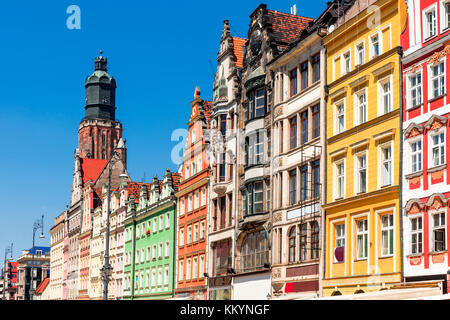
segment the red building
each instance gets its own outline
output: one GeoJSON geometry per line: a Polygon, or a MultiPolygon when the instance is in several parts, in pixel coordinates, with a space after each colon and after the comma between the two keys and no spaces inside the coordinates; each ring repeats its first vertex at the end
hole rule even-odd
{"type": "Polygon", "coordinates": [[[178,201],[177,238],[177,259],[176,288],[175,293],[176,297],[191,296],[194,300],[207,298],[207,280],[205,276],[207,265],[206,261],[208,252],[207,243],[207,221],[209,170],[209,164],[206,151],[207,143],[205,138],[206,130],[210,128],[210,116],[211,102],[202,100],[200,96],[200,89],[196,87],[193,101],[191,102],[192,112],[188,123],[189,131],[182,161],[181,178],[180,188],[176,195],[178,201]]]}
{"type": "Polygon", "coordinates": [[[404,256],[404,272],[405,282],[427,281],[432,282],[442,282],[444,293],[447,289],[447,275],[450,269],[450,262],[448,250],[450,246],[450,201],[450,167],[448,163],[450,156],[450,99],[448,95],[450,88],[449,78],[450,70],[450,3],[442,0],[408,0],[408,20],[401,37],[404,53],[403,60],[403,156],[402,163],[403,181],[402,200],[404,209],[403,222],[404,256]]]}

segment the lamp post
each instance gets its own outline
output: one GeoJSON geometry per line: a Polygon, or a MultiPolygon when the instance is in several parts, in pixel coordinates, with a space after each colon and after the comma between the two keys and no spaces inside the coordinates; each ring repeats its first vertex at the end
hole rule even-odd
{"type": "Polygon", "coordinates": [[[10,252],[11,256],[11,260],[13,258],[12,253],[13,255],[13,245],[11,242],[11,245],[5,248],[5,254],[3,270],[3,295],[2,300],[5,300],[6,285],[5,268],[7,261],[7,256],[10,252]]]}
{"type": "MultiPolygon", "coordinates": [[[[121,156],[117,152],[113,152],[111,156],[110,163],[108,167],[108,174],[107,197],[107,208],[106,227],[104,264],[101,270],[102,275],[103,279],[103,300],[108,300],[108,291],[109,279],[112,268],[109,262],[109,247],[110,225],[110,209],[111,187],[111,173],[114,164],[116,160],[113,156],[121,156]]],[[[124,172],[118,177],[122,179],[128,176],[124,172]]]]}
{"type": "Polygon", "coordinates": [[[39,219],[34,222],[33,231],[33,236],[32,257],[31,277],[30,288],[30,300],[33,300],[34,290],[35,290],[34,285],[34,266],[35,260],[34,262],[35,248],[35,234],[38,229],[41,229],[41,233],[40,238],[44,240],[45,237],[43,233],[43,227],[44,215],[42,215],[41,219],[39,219]]]}

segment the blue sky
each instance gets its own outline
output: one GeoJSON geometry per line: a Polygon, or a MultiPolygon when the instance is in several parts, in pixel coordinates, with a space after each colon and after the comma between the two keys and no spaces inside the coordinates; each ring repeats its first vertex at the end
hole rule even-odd
{"type": "MultiPolygon", "coordinates": [[[[7,244],[14,242],[14,258],[18,257],[22,250],[32,247],[32,223],[44,213],[44,240],[37,239],[36,245],[50,245],[49,232],[56,216],[69,204],[73,169],[73,154],[77,144],[77,129],[84,112],[84,80],[93,70],[95,57],[101,48],[108,59],[108,71],[117,81],[116,103],[117,107],[116,116],[123,124],[128,150],[128,170],[133,180],[141,181],[145,172],[148,182],[155,173],[162,177],[165,167],[177,171],[177,166],[171,162],[171,150],[176,143],[170,140],[172,131],[177,128],[186,128],[195,86],[200,86],[203,99],[210,99],[220,38],[224,19],[230,19],[232,35],[246,38],[250,15],[261,2],[257,1],[114,1],[110,0],[30,1],[3,1],[0,7],[0,83],[1,149],[0,166],[3,172],[0,187],[1,202],[0,255],[2,260],[7,244]],[[81,12],[81,30],[70,30],[66,27],[67,9],[72,4],[79,5],[81,12]]],[[[326,8],[326,0],[312,2],[278,0],[265,2],[270,9],[289,13],[290,7],[296,3],[299,15],[315,18],[326,8]]]]}

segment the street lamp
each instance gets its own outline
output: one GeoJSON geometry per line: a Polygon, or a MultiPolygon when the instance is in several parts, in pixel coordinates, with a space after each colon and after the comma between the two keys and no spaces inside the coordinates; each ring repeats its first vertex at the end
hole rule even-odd
{"type": "MultiPolygon", "coordinates": [[[[110,163],[108,169],[108,174],[107,197],[107,207],[106,228],[105,251],[104,260],[104,264],[100,271],[101,271],[103,283],[103,300],[108,300],[108,291],[109,279],[112,272],[112,268],[109,262],[109,247],[110,225],[110,209],[111,187],[111,172],[114,164],[116,160],[113,156],[121,157],[118,153],[114,151],[111,156],[110,163]]],[[[123,171],[119,176],[120,179],[123,179],[127,177],[125,173],[125,167],[123,171]]]]}
{"type": "Polygon", "coordinates": [[[11,261],[13,257],[13,245],[11,242],[11,245],[5,248],[5,256],[3,270],[3,295],[2,300],[5,300],[6,282],[5,277],[5,268],[7,261],[7,256],[10,252],[11,256],[11,261]]]}
{"type": "Polygon", "coordinates": [[[34,223],[33,230],[33,237],[32,256],[31,279],[30,288],[30,299],[31,301],[34,294],[34,291],[34,266],[35,260],[34,262],[35,246],[35,234],[38,229],[41,229],[41,233],[40,238],[44,240],[45,237],[43,233],[43,229],[44,215],[42,215],[41,219],[37,219],[34,223]]]}

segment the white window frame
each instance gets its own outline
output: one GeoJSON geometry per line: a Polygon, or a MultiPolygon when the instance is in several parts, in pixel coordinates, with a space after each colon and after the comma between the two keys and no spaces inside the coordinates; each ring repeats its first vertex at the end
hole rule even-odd
{"type": "Polygon", "coordinates": [[[368,100],[369,102],[368,96],[368,92],[367,87],[364,88],[354,93],[354,126],[358,126],[368,121],[368,100]],[[362,122],[360,120],[361,113],[360,102],[360,96],[363,96],[361,95],[365,95],[365,106],[364,110],[365,110],[364,118],[362,122]]]}
{"type": "Polygon", "coordinates": [[[181,217],[184,216],[185,212],[185,197],[182,197],[180,203],[180,215],[181,217]]]}
{"type": "Polygon", "coordinates": [[[187,281],[191,280],[191,258],[187,258],[186,261],[186,279],[187,281]]]}
{"type": "Polygon", "coordinates": [[[442,58],[438,63],[428,65],[428,100],[433,100],[433,99],[441,97],[446,94],[446,61],[445,56],[443,60],[442,58]],[[433,80],[438,79],[439,84],[437,85],[439,86],[438,91],[441,91],[440,80],[441,76],[444,80],[442,81],[444,81],[443,85],[442,92],[436,96],[434,96],[433,80]],[[440,65],[441,63],[443,66],[443,72],[436,76],[433,76],[432,71],[433,67],[440,65]]]}
{"type": "Polygon", "coordinates": [[[167,212],[165,216],[165,228],[168,229],[170,228],[170,213],[167,212]]]}
{"type": "MultiPolygon", "coordinates": [[[[345,260],[345,256],[346,236],[346,222],[342,222],[341,221],[333,223],[335,235],[335,239],[334,248],[335,249],[339,247],[344,247],[344,261],[341,262],[344,262],[345,260]],[[338,233],[338,228],[339,230],[342,226],[343,233],[338,233]],[[339,241],[340,243],[341,241],[343,245],[338,246],[339,241]]],[[[339,263],[338,262],[333,252],[333,258],[335,263],[339,263]]]]}
{"type": "Polygon", "coordinates": [[[394,174],[395,168],[394,160],[395,158],[395,151],[393,141],[392,143],[392,140],[385,143],[381,144],[378,145],[378,158],[377,162],[378,170],[377,179],[378,189],[380,189],[387,186],[392,186],[394,182],[393,180],[395,176],[394,174]],[[384,184],[383,174],[384,166],[384,154],[383,150],[387,148],[391,148],[391,156],[390,163],[391,161],[390,171],[391,169],[390,176],[390,184],[384,184]]]}
{"type": "Polygon", "coordinates": [[[432,248],[433,252],[442,252],[447,250],[447,243],[446,245],[447,240],[446,219],[447,219],[446,212],[445,210],[441,210],[431,213],[430,211],[431,217],[431,224],[430,222],[431,230],[430,234],[431,238],[432,248]],[[442,229],[444,230],[443,235],[443,249],[439,251],[436,250],[435,235],[435,230],[437,230],[438,229],[442,229]],[[435,224],[435,218],[436,215],[440,215],[439,222],[440,223],[437,227],[435,224]],[[442,216],[443,218],[443,224],[442,221],[442,216]]]}
{"type": "Polygon", "coordinates": [[[378,80],[378,116],[380,116],[390,112],[393,111],[393,77],[394,76],[390,75],[388,76],[378,80]],[[388,83],[390,89],[389,94],[389,99],[388,101],[390,109],[386,112],[385,100],[385,96],[386,94],[384,90],[384,85],[388,83]]]}
{"type": "Polygon", "coordinates": [[[362,219],[359,219],[355,221],[356,233],[356,254],[357,260],[366,260],[368,257],[369,246],[368,231],[368,220],[367,216],[362,219]],[[365,242],[365,249],[363,253],[364,254],[360,256],[360,244],[359,239],[361,236],[363,242],[363,246],[365,242]],[[359,227],[362,223],[362,230],[359,229],[359,227]]]}
{"type": "Polygon", "coordinates": [[[156,285],[156,268],[152,268],[152,280],[151,278],[152,287],[155,287],[156,285]]]}
{"type": "Polygon", "coordinates": [[[344,132],[346,129],[346,108],[345,99],[342,99],[337,101],[333,104],[334,116],[334,133],[335,135],[344,132]],[[343,131],[339,130],[339,116],[342,115],[343,117],[343,126],[342,130],[343,131]],[[338,107],[339,107],[341,106],[343,107],[343,111],[342,113],[338,113],[338,107]]]}
{"type": "Polygon", "coordinates": [[[187,229],[187,239],[186,244],[191,244],[192,242],[192,225],[189,225],[187,229]]]}
{"type": "Polygon", "coordinates": [[[422,11],[423,31],[424,38],[423,41],[424,42],[428,41],[438,35],[438,24],[437,7],[437,3],[434,3],[422,11]],[[434,28],[434,34],[430,34],[430,30],[431,31],[429,27],[428,14],[434,12],[434,25],[433,30],[434,28]]]}
{"type": "Polygon", "coordinates": [[[193,241],[195,242],[199,240],[199,224],[198,222],[194,224],[194,226],[193,241]]]}
{"type": "Polygon", "coordinates": [[[424,237],[423,228],[423,217],[420,213],[419,215],[414,215],[409,217],[410,231],[410,243],[409,250],[410,254],[415,255],[423,254],[423,244],[424,240],[423,235],[424,237]],[[421,225],[420,229],[418,223],[415,225],[417,225],[417,229],[413,230],[413,220],[417,220],[420,219],[421,221],[421,225]],[[414,253],[412,248],[413,246],[413,235],[414,235],[416,236],[416,240],[417,252],[414,253]],[[418,238],[420,234],[421,235],[420,248],[418,238]]]}
{"type": "Polygon", "coordinates": [[[354,166],[355,174],[354,185],[355,195],[368,192],[368,154],[367,149],[363,151],[358,153],[355,153],[354,158],[354,166]],[[365,186],[365,191],[361,191],[360,176],[360,171],[363,171],[361,170],[365,170],[365,176],[366,182],[364,188],[365,186]],[[365,157],[365,166],[364,168],[360,168],[360,161],[359,161],[361,157],[365,157]]]}
{"type": "Polygon", "coordinates": [[[335,190],[334,194],[335,200],[337,199],[341,199],[345,198],[346,190],[346,184],[345,173],[346,171],[345,158],[341,159],[334,162],[334,173],[335,177],[334,179],[335,183],[334,190],[335,190]],[[342,164],[343,166],[342,182],[343,186],[342,187],[343,193],[344,194],[340,195],[338,189],[340,176],[338,174],[338,166],[342,164]]]}
{"type": "Polygon", "coordinates": [[[170,267],[166,266],[164,268],[164,285],[166,286],[168,285],[169,275],[169,268],[170,267]]]}
{"type": "Polygon", "coordinates": [[[193,196],[191,192],[188,196],[188,212],[191,212],[192,210],[192,208],[193,196]]]}
{"type": "Polygon", "coordinates": [[[198,257],[196,256],[194,257],[193,258],[193,263],[192,261],[193,266],[192,267],[193,271],[192,272],[192,279],[197,279],[198,277],[198,257]]]}
{"type": "Polygon", "coordinates": [[[408,106],[407,110],[413,109],[423,104],[423,76],[422,67],[420,70],[407,76],[406,86],[407,88],[407,106],[408,106]],[[416,97],[417,95],[417,91],[420,90],[420,98],[418,102],[414,105],[413,103],[412,94],[413,91],[416,91],[416,97]],[[417,77],[420,76],[420,85],[416,84],[413,88],[411,84],[412,79],[417,77]]]}
{"type": "Polygon", "coordinates": [[[180,260],[179,262],[178,279],[179,282],[183,281],[183,275],[184,269],[183,271],[184,267],[183,269],[184,264],[184,260],[180,260]]]}
{"type": "Polygon", "coordinates": [[[380,224],[381,234],[380,241],[381,257],[390,257],[394,255],[395,247],[395,215],[392,213],[388,213],[390,214],[386,214],[380,215],[380,224]],[[387,232],[388,236],[388,251],[389,249],[389,239],[391,234],[390,230],[392,230],[392,234],[393,252],[391,253],[387,252],[387,253],[383,252],[383,243],[384,245],[383,236],[383,232],[387,232]],[[388,225],[387,227],[383,226],[383,218],[388,216],[392,216],[392,225],[389,225],[389,218],[388,221],[388,225]]]}
{"type": "Polygon", "coordinates": [[[163,244],[161,241],[158,245],[158,258],[161,259],[162,257],[163,251],[162,253],[163,249],[163,244]]]}
{"type": "Polygon", "coordinates": [[[360,66],[364,64],[365,62],[365,41],[363,40],[355,44],[354,51],[355,51],[354,55],[355,61],[355,66],[360,66]],[[363,51],[362,49],[363,56],[362,54],[362,61],[360,58],[359,52],[360,54],[359,48],[362,46],[363,51]]]}
{"type": "Polygon", "coordinates": [[[196,190],[194,194],[195,195],[194,198],[194,209],[198,209],[199,207],[199,203],[200,199],[199,194],[199,190],[196,190]]]}
{"type": "Polygon", "coordinates": [[[351,64],[351,49],[347,49],[349,50],[344,51],[341,56],[341,74],[344,75],[351,72],[352,71],[351,64]],[[348,58],[348,70],[347,67],[347,60],[345,59],[346,55],[348,58]]]}
{"type": "Polygon", "coordinates": [[[157,217],[153,218],[153,233],[156,233],[157,231],[157,218],[155,218],[157,217]]]}
{"type": "Polygon", "coordinates": [[[408,141],[409,145],[409,155],[410,153],[409,159],[410,163],[409,170],[410,173],[414,173],[419,172],[423,170],[423,141],[422,136],[419,136],[419,137],[412,139],[408,141]],[[413,151],[413,145],[420,143],[420,151],[416,150],[417,151],[413,151]],[[414,170],[414,161],[413,159],[416,155],[416,170],[414,170]],[[420,157],[420,169],[418,160],[420,157]]]}
{"type": "Polygon", "coordinates": [[[429,149],[428,153],[430,156],[429,166],[427,167],[431,168],[439,166],[446,164],[447,159],[446,158],[446,127],[441,127],[441,128],[435,131],[431,131],[429,134],[429,149]],[[437,147],[439,153],[438,157],[439,163],[435,165],[435,159],[433,151],[435,147],[436,149],[437,147]],[[434,137],[438,136],[439,141],[442,134],[444,140],[442,142],[440,141],[435,146],[434,141],[434,137]],[[441,160],[443,155],[443,160],[441,163],[440,158],[441,160]]]}
{"type": "Polygon", "coordinates": [[[202,220],[200,223],[199,239],[202,240],[205,238],[205,220],[202,220]]]}
{"type": "Polygon", "coordinates": [[[180,228],[179,241],[179,246],[184,246],[184,227],[182,228],[180,228]]]}
{"type": "Polygon", "coordinates": [[[201,202],[200,206],[202,206],[206,205],[206,189],[204,186],[201,190],[201,202]]]}
{"type": "Polygon", "coordinates": [[[369,35],[369,54],[370,60],[371,60],[383,54],[383,39],[381,30],[377,30],[377,31],[369,35]],[[373,40],[376,35],[378,39],[378,55],[375,55],[374,50],[374,44],[373,40]]]}
{"type": "Polygon", "coordinates": [[[162,231],[163,230],[164,222],[164,217],[165,216],[161,215],[159,217],[159,231],[162,231]]]}
{"type": "Polygon", "coordinates": [[[165,243],[165,256],[166,258],[169,257],[170,251],[170,242],[167,240],[165,243]]]}

